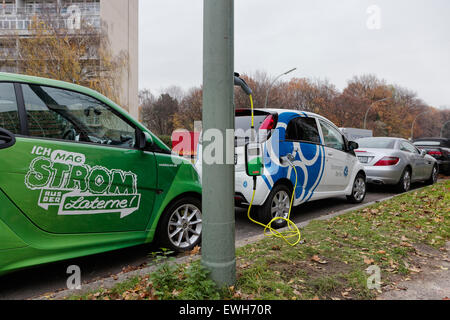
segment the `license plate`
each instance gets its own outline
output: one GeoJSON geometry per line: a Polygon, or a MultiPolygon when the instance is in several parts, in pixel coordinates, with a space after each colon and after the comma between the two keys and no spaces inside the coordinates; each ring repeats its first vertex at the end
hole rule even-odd
{"type": "Polygon", "coordinates": [[[364,164],[367,164],[369,161],[369,157],[358,157],[359,161],[364,164]]]}

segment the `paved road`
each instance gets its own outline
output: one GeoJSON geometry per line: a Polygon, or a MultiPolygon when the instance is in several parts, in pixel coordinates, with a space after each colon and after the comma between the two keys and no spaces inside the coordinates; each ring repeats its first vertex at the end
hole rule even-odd
{"type": "MultiPolygon", "coordinates": [[[[66,271],[69,265],[76,265],[81,268],[83,281],[90,282],[121,272],[124,267],[136,267],[146,263],[149,259],[149,253],[159,248],[153,246],[140,246],[89,257],[81,258],[22,271],[0,278],[0,299],[29,299],[50,292],[54,292],[66,288],[67,275],[66,271]]],[[[292,220],[296,223],[310,220],[325,215],[350,208],[354,205],[348,203],[345,197],[317,201],[305,204],[295,209],[293,215],[292,220]]],[[[248,221],[245,210],[236,209],[236,239],[241,240],[262,233],[262,228],[248,221]]],[[[381,200],[394,195],[393,189],[387,188],[372,187],[367,195],[365,202],[371,202],[381,200]]]]}

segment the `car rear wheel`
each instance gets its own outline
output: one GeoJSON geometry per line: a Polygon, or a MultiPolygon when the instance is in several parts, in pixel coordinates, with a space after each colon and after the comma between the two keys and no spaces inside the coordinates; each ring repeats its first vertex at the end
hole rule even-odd
{"type": "Polygon", "coordinates": [[[430,180],[427,180],[426,184],[430,185],[434,185],[437,181],[438,179],[439,169],[437,165],[434,165],[431,175],[429,179],[430,180]]]}
{"type": "Polygon", "coordinates": [[[403,173],[401,178],[398,184],[397,185],[397,191],[400,193],[408,192],[410,190],[411,186],[411,170],[408,168],[406,168],[403,173]]]}
{"type": "Polygon", "coordinates": [[[364,200],[366,196],[367,188],[365,176],[363,174],[359,173],[355,179],[353,186],[352,193],[350,196],[347,196],[348,201],[355,204],[362,203],[364,200]]]}
{"type": "Polygon", "coordinates": [[[159,223],[157,234],[157,237],[161,245],[165,248],[178,252],[183,252],[190,251],[196,247],[201,242],[202,224],[202,219],[201,204],[200,200],[194,197],[187,196],[180,199],[171,204],[164,212],[159,223]]]}
{"type": "MultiPolygon", "coordinates": [[[[284,184],[279,184],[274,187],[268,197],[265,203],[259,208],[258,213],[259,219],[261,223],[268,224],[275,218],[279,217],[287,219],[289,215],[290,204],[292,195],[292,190],[284,184]]],[[[287,226],[287,221],[283,220],[275,220],[271,226],[275,229],[279,229],[287,226]]]]}

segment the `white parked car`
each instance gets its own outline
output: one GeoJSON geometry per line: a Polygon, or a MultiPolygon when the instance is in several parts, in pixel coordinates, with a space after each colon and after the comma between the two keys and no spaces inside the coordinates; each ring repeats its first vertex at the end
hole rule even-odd
{"type": "MultiPolygon", "coordinates": [[[[364,201],[366,194],[366,176],[363,165],[359,162],[354,152],[359,146],[354,142],[348,142],[338,127],[325,118],[316,114],[294,110],[276,109],[261,109],[255,111],[255,126],[258,130],[257,135],[263,148],[263,154],[264,168],[261,176],[257,177],[256,193],[253,205],[258,207],[259,220],[266,224],[276,217],[286,218],[289,212],[290,202],[296,178],[295,172],[285,159],[289,155],[296,168],[298,181],[295,196],[294,207],[309,201],[340,196],[347,196],[348,200],[354,203],[360,203],[364,201]]],[[[250,140],[248,134],[242,134],[251,128],[251,111],[247,109],[236,110],[236,127],[235,147],[236,156],[235,197],[237,206],[246,206],[251,202],[254,184],[253,177],[247,176],[245,160],[245,146],[250,140]]],[[[196,167],[200,175],[202,170],[202,144],[199,143],[196,167]]],[[[279,220],[274,223],[274,227],[282,227],[286,221],[279,220]]]]}

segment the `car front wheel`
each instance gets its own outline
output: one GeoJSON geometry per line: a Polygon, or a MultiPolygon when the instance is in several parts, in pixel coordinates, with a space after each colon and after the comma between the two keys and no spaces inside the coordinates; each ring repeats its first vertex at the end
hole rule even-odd
{"type": "Polygon", "coordinates": [[[434,165],[430,178],[428,179],[426,183],[429,185],[434,185],[438,180],[438,178],[439,170],[437,165],[434,165]]]}
{"type": "Polygon", "coordinates": [[[410,190],[411,186],[411,170],[407,168],[408,169],[405,169],[399,182],[397,186],[397,191],[400,193],[408,192],[410,190]]]}
{"type": "Polygon", "coordinates": [[[174,202],[164,211],[159,224],[157,233],[157,237],[161,245],[168,249],[178,252],[184,252],[193,250],[201,242],[202,226],[202,222],[201,201],[194,197],[184,197],[174,202]]]}

